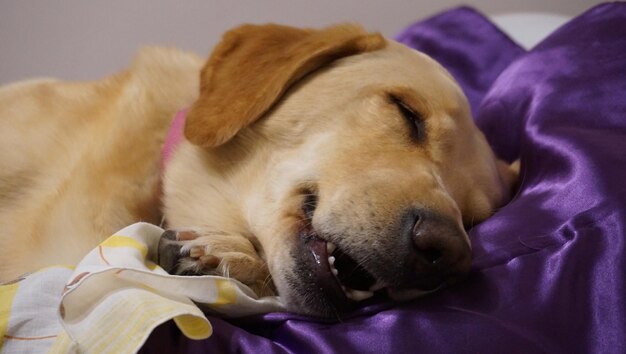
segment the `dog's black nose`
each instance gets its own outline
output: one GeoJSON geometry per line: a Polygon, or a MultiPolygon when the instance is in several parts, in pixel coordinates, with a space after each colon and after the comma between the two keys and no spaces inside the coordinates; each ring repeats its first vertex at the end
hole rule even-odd
{"type": "Polygon", "coordinates": [[[434,211],[418,210],[416,214],[410,236],[413,249],[411,259],[416,272],[409,286],[416,288],[427,290],[437,287],[443,283],[459,277],[469,271],[471,260],[471,251],[463,229],[452,219],[434,211]]]}

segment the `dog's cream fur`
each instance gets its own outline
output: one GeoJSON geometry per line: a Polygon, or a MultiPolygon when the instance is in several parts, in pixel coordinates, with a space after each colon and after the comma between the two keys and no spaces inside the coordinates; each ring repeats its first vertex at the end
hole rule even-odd
{"type": "Polygon", "coordinates": [[[151,48],[140,51],[129,70],[101,81],[84,83],[69,83],[52,80],[35,80],[5,86],[0,91],[0,119],[3,125],[0,134],[0,279],[6,280],[25,272],[53,264],[74,264],[107,235],[126,225],[141,220],[159,223],[159,162],[162,144],[173,114],[180,108],[192,103],[197,96],[199,71],[204,61],[193,55],[175,50],[151,48]]]}
{"type": "Polygon", "coordinates": [[[505,202],[516,177],[515,169],[495,159],[483,136],[473,124],[465,97],[450,75],[429,57],[354,26],[341,26],[323,31],[299,30],[279,26],[243,27],[227,34],[201,73],[203,61],[195,55],[172,49],[150,48],[140,51],[129,70],[98,82],[80,83],[40,80],[13,84],[0,89],[0,265],[0,280],[9,280],[19,274],[53,264],[75,263],[106,236],[138,220],[160,223],[163,214],[169,228],[192,229],[197,235],[183,244],[193,254],[181,260],[202,273],[202,256],[213,255],[217,271],[238,278],[260,293],[272,293],[269,276],[291,309],[306,313],[321,313],[320,309],[308,309],[292,280],[298,232],[303,220],[302,205],[307,194],[315,193],[319,198],[311,224],[320,236],[328,238],[359,259],[392,257],[397,219],[409,207],[436,211],[463,227],[484,219],[505,202]],[[160,152],[172,117],[179,108],[192,106],[186,127],[186,139],[179,147],[160,182],[160,152]],[[399,98],[423,117],[426,138],[418,143],[411,140],[409,127],[390,97],[399,98]]]}

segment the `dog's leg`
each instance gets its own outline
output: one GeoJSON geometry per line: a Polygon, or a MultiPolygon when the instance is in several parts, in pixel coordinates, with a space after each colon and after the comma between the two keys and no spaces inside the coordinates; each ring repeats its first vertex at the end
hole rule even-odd
{"type": "Polygon", "coordinates": [[[207,235],[191,230],[167,230],[162,236],[159,245],[159,265],[170,274],[185,275],[217,275],[234,278],[249,286],[258,296],[265,296],[274,295],[275,293],[267,265],[259,256],[251,242],[243,236],[217,233],[207,235]]]}

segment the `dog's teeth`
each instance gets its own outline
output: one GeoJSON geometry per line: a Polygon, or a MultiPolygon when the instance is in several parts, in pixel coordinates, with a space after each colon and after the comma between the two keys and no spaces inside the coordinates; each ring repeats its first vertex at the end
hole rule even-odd
{"type": "Polygon", "coordinates": [[[336,276],[338,275],[338,271],[334,266],[335,261],[335,257],[334,256],[330,256],[329,258],[328,256],[328,261],[330,268],[331,272],[336,276]]]}
{"type": "Polygon", "coordinates": [[[328,242],[326,243],[327,251],[328,255],[330,255],[335,251],[336,247],[336,245],[330,242],[328,242]]]}
{"type": "Polygon", "coordinates": [[[374,294],[373,292],[369,291],[362,291],[348,288],[345,291],[346,296],[351,299],[355,301],[361,301],[369,298],[373,296],[374,294]]]}

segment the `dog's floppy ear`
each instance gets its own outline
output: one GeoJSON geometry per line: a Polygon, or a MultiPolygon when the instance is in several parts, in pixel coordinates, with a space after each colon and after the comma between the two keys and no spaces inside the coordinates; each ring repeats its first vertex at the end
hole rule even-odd
{"type": "Polygon", "coordinates": [[[340,25],[321,30],[302,29],[272,24],[267,25],[244,25],[226,33],[209,58],[201,73],[200,95],[189,111],[185,127],[185,137],[194,144],[206,147],[215,147],[227,142],[240,130],[262,117],[292,84],[309,73],[339,58],[382,48],[385,44],[384,38],[379,34],[366,33],[361,27],[354,25],[340,25]]]}

